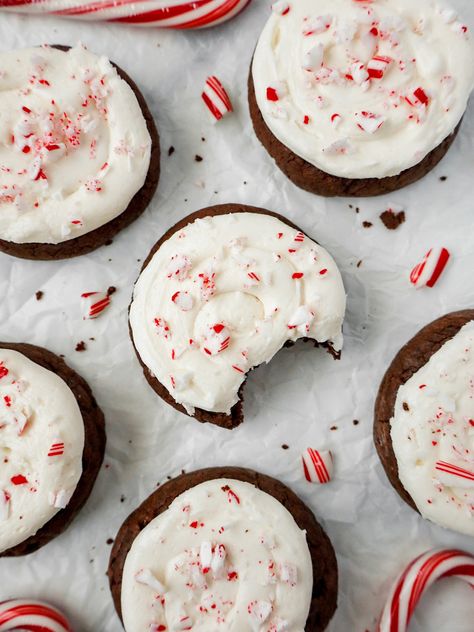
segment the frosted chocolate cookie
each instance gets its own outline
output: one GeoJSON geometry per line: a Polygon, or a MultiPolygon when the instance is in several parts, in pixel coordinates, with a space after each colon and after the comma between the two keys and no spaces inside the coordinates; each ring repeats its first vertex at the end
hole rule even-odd
{"type": "Polygon", "coordinates": [[[45,349],[27,344],[0,343],[0,556],[15,556],[30,553],[47,543],[67,528],[89,496],[103,460],[105,445],[104,418],[86,382],[57,356],[45,349]]]}
{"type": "Polygon", "coordinates": [[[327,196],[372,196],[395,190],[416,181],[430,171],[444,156],[455,137],[474,84],[474,51],[467,27],[455,13],[433,0],[380,0],[373,2],[346,0],[285,0],[273,4],[272,14],[261,35],[255,51],[249,82],[250,110],[257,136],[283,172],[297,185],[311,192],[327,196]]]}
{"type": "Polygon", "coordinates": [[[444,527],[474,536],[474,309],[448,314],[428,325],[401,349],[390,366],[381,384],[375,408],[374,436],[377,450],[390,481],[401,497],[424,517],[444,527]]]}
{"type": "Polygon", "coordinates": [[[151,200],[159,180],[159,139],[151,113],[137,87],[127,75],[104,57],[99,57],[80,46],[73,48],[45,46],[36,48],[6,52],[0,55],[0,249],[9,254],[30,259],[59,259],[84,254],[104,244],[141,214],[151,200]]]}
{"type": "Polygon", "coordinates": [[[338,576],[336,559],[331,543],[307,506],[289,489],[277,480],[249,470],[223,467],[202,470],[181,476],[160,487],[125,521],[116,537],[109,564],[109,578],[115,606],[127,632],[156,632],[187,629],[204,632],[215,629],[239,632],[323,632],[336,610],[338,576]]]}
{"type": "Polygon", "coordinates": [[[281,348],[301,338],[312,340],[338,357],[342,346],[342,328],[346,299],[340,272],[330,254],[284,218],[269,211],[246,206],[229,204],[204,209],[185,218],[165,234],[153,248],[145,263],[134,289],[129,316],[131,336],[147,380],[157,393],[171,405],[203,422],[209,422],[231,429],[243,421],[242,391],[248,372],[260,364],[269,362],[281,348]]]}

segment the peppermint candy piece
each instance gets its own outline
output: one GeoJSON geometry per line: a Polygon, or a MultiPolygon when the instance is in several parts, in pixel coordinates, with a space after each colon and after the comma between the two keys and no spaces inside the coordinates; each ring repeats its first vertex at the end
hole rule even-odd
{"type": "Polygon", "coordinates": [[[277,0],[277,1],[273,3],[271,7],[273,12],[278,15],[283,16],[287,15],[290,11],[291,7],[290,3],[285,0],[277,0]]]}
{"type": "Polygon", "coordinates": [[[470,489],[474,489],[474,471],[470,471],[451,463],[443,461],[437,461],[435,467],[437,473],[437,477],[441,483],[445,484],[451,487],[457,487],[470,489]]]}
{"type": "Polygon", "coordinates": [[[181,310],[185,312],[192,310],[194,305],[194,300],[192,296],[187,292],[177,291],[171,298],[172,302],[181,310]]]}
{"type": "Polygon", "coordinates": [[[258,632],[263,624],[267,621],[271,614],[273,609],[272,604],[269,602],[261,600],[256,600],[249,603],[247,610],[252,628],[255,632],[258,632]]]}
{"type": "Polygon", "coordinates": [[[370,79],[382,79],[392,63],[393,59],[387,56],[377,55],[370,60],[367,65],[367,69],[370,79]]]}
{"type": "Polygon", "coordinates": [[[321,43],[316,43],[310,50],[305,53],[303,60],[303,68],[308,71],[315,71],[319,70],[323,62],[324,56],[324,45],[321,43]]]}
{"type": "Polygon", "coordinates": [[[306,480],[311,483],[326,484],[332,479],[333,475],[334,465],[332,453],[329,451],[318,451],[312,448],[308,448],[302,456],[302,461],[304,473],[306,480]]]}
{"type": "Polygon", "coordinates": [[[374,134],[376,132],[381,128],[384,123],[386,119],[382,116],[377,115],[373,113],[365,111],[355,113],[355,115],[357,122],[357,126],[363,131],[370,134],[374,134]]]}
{"type": "Polygon", "coordinates": [[[201,96],[212,117],[215,122],[220,120],[233,111],[233,106],[229,96],[222,84],[216,76],[211,76],[206,79],[205,86],[201,96]]]}
{"type": "Polygon", "coordinates": [[[230,341],[230,335],[229,331],[221,322],[210,327],[208,332],[205,337],[202,345],[202,349],[204,353],[210,356],[216,355],[224,351],[229,347],[230,341]]]}
{"type": "Polygon", "coordinates": [[[273,86],[268,86],[266,92],[266,97],[268,101],[273,102],[277,102],[284,98],[288,93],[288,87],[285,81],[279,81],[272,85],[273,86]]]}
{"type": "Polygon", "coordinates": [[[465,581],[474,588],[474,556],[459,550],[444,550],[438,549],[424,554],[415,559],[402,573],[393,586],[386,604],[381,616],[377,632],[406,632],[418,603],[435,582],[446,577],[456,577],[465,581]]]}
{"type": "Polygon", "coordinates": [[[166,591],[164,586],[155,576],[150,569],[146,568],[147,569],[143,569],[136,573],[135,577],[135,581],[140,584],[144,585],[152,589],[160,595],[164,595],[166,591]]]}
{"type": "Polygon", "coordinates": [[[410,281],[417,288],[426,286],[432,288],[436,284],[444,270],[450,258],[450,253],[445,247],[437,247],[429,250],[422,261],[414,267],[410,275],[410,281]]]}
{"type": "Polygon", "coordinates": [[[83,317],[84,320],[98,318],[110,305],[111,301],[109,293],[95,291],[93,292],[88,292],[81,294],[81,298],[83,317]]]}
{"type": "Polygon", "coordinates": [[[6,632],[10,630],[28,630],[46,632],[73,632],[72,628],[70,624],[60,611],[50,605],[40,601],[21,599],[12,599],[0,603],[0,630],[6,632]]]}

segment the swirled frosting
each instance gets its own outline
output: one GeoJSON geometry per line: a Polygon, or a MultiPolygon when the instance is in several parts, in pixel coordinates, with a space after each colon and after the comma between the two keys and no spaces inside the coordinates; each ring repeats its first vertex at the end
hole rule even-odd
{"type": "Polygon", "coordinates": [[[474,320],[463,327],[455,337],[447,342],[430,359],[427,364],[414,374],[398,391],[393,419],[391,421],[391,436],[398,467],[400,480],[423,516],[445,527],[474,536],[474,320]]]}
{"type": "Polygon", "coordinates": [[[144,184],[150,163],[151,141],[143,115],[133,90],[119,75],[108,59],[96,56],[80,45],[65,52],[49,47],[13,51],[0,54],[0,239],[18,243],[45,243],[58,244],[85,234],[107,223],[125,211],[134,195],[144,184]]]}
{"type": "Polygon", "coordinates": [[[143,362],[177,401],[191,411],[194,406],[208,411],[228,413],[239,398],[239,390],[249,369],[271,359],[287,342],[306,337],[330,343],[336,351],[342,347],[341,328],[345,310],[345,293],[339,270],[328,252],[300,232],[271,215],[246,212],[237,212],[198,219],[174,234],[161,245],[141,274],[135,286],[130,312],[130,322],[135,346],[143,362]]]}
{"type": "Polygon", "coordinates": [[[231,479],[219,479],[202,483],[179,496],[166,511],[150,522],[135,539],[126,559],[122,580],[122,613],[126,632],[150,632],[188,630],[199,632],[221,629],[227,632],[303,632],[310,608],[313,578],[311,557],[304,532],[300,530],[290,512],[273,497],[250,484],[231,479]]]}
{"type": "Polygon", "coordinates": [[[67,505],[75,490],[82,474],[82,456],[84,445],[84,426],[79,407],[73,393],[61,378],[16,351],[0,348],[0,553],[21,543],[33,535],[67,505]]]}
{"type": "Polygon", "coordinates": [[[291,0],[275,2],[272,14],[258,42],[253,63],[253,78],[258,106],[269,129],[290,150],[324,172],[351,179],[392,177],[417,164],[453,132],[464,114],[469,96],[474,86],[474,52],[467,27],[455,12],[432,0],[291,0]]]}

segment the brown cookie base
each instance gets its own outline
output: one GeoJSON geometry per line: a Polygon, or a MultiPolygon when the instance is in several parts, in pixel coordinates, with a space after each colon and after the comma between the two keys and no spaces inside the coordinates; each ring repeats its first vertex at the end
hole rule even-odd
{"type": "Polygon", "coordinates": [[[396,400],[399,388],[427,363],[431,357],[448,341],[454,337],[465,324],[474,319],[474,310],[464,310],[457,312],[451,313],[436,320],[425,327],[401,349],[392,362],[385,375],[379,389],[375,405],[374,422],[374,442],[381,461],[390,482],[402,499],[418,512],[415,502],[403,486],[399,478],[397,461],[393,448],[391,436],[390,420],[394,414],[396,400]]]}
{"type": "MultiPolygon", "coordinates": [[[[128,226],[143,213],[152,199],[158,184],[160,173],[160,146],[158,132],[152,115],[142,94],[136,84],[125,71],[113,64],[121,78],[128,83],[135,94],[143,114],[152,141],[150,164],[144,185],[134,196],[125,210],[119,215],[102,226],[83,235],[58,244],[38,243],[17,243],[0,239],[0,250],[10,255],[25,259],[46,260],[57,260],[75,257],[86,254],[110,242],[116,234],[128,226]]],[[[67,53],[70,47],[64,46],[53,46],[67,53]]]]}
{"type": "MultiPolygon", "coordinates": [[[[174,233],[178,232],[197,219],[202,218],[240,212],[262,214],[274,217],[296,230],[300,230],[295,224],[279,214],[259,208],[236,204],[225,204],[202,209],[187,216],[181,220],[174,226],[168,230],[152,249],[144,263],[141,272],[144,270],[163,243],[170,239],[174,233]]],[[[243,392],[246,381],[244,382],[239,392],[239,402],[232,407],[230,414],[210,412],[196,407],[193,418],[202,423],[211,423],[227,429],[234,429],[244,421],[243,406],[243,392]]],[[[184,407],[176,402],[167,389],[149,370],[142,360],[135,346],[131,327],[129,322],[129,330],[133,345],[139,361],[143,369],[146,380],[156,393],[166,402],[182,413],[188,415],[184,407]]],[[[312,342],[315,347],[324,347],[336,359],[340,359],[340,353],[336,352],[329,343],[319,343],[313,339],[303,338],[304,342],[312,342]]],[[[284,346],[289,347],[296,344],[290,341],[284,346]]]]}
{"type": "Polygon", "coordinates": [[[322,171],[293,152],[276,138],[265,122],[257,103],[251,68],[248,82],[248,96],[250,113],[256,135],[262,144],[284,174],[297,186],[312,193],[327,197],[339,196],[344,197],[368,197],[380,195],[395,191],[415,182],[423,177],[433,169],[445,155],[456,137],[461,124],[445,140],[419,163],[395,176],[382,178],[349,179],[332,175],[322,171]]]}
{"type": "Polygon", "coordinates": [[[66,382],[76,398],[84,421],[85,439],[82,461],[83,473],[75,491],[67,507],[61,510],[34,535],[16,546],[0,554],[0,557],[9,557],[25,555],[35,551],[49,542],[64,531],[70,524],[86,502],[92,490],[103,460],[106,441],[104,416],[96,401],[88,384],[57,355],[41,347],[23,343],[6,343],[0,342],[0,348],[9,349],[20,353],[39,365],[53,372],[66,382]]]}
{"type": "Polygon", "coordinates": [[[275,479],[248,469],[233,467],[221,467],[205,469],[183,475],[166,483],[145,500],[125,521],[117,534],[111,553],[108,572],[110,587],[117,613],[121,619],[121,589],[123,570],[126,558],[136,537],[153,519],[164,512],[177,497],[186,491],[206,481],[222,478],[230,478],[249,483],[278,500],[293,516],[299,528],[306,531],[308,544],[313,564],[313,590],[310,611],[305,628],[305,632],[324,632],[337,607],[338,574],[336,557],[331,542],[309,508],[287,487],[275,479]]]}

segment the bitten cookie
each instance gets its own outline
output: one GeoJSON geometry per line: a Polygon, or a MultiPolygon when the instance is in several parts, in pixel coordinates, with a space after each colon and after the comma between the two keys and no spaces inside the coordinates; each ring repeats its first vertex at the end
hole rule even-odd
{"type": "Polygon", "coordinates": [[[249,81],[249,99],[251,116],[257,136],[283,172],[299,187],[324,196],[371,196],[393,191],[416,181],[434,168],[448,150],[456,135],[474,84],[474,51],[467,28],[454,12],[431,0],[382,0],[375,3],[349,0],[291,0],[274,2],[271,16],[261,35],[255,51],[249,81]]]}
{"type": "Polygon", "coordinates": [[[203,209],[185,218],[165,234],[153,248],[135,285],[129,317],[132,340],[148,381],[153,388],[165,401],[202,422],[209,422],[231,429],[243,421],[242,391],[248,372],[253,368],[269,361],[283,347],[301,338],[313,340],[337,357],[342,347],[342,329],[346,300],[342,280],[336,264],[330,254],[284,218],[268,211],[241,205],[230,204],[203,209]]]}
{"type": "Polygon", "coordinates": [[[119,231],[127,226],[142,213],[152,198],[159,179],[160,155],[158,134],[151,114],[138,88],[128,76],[104,57],[99,57],[82,47],[43,46],[36,48],[6,52],[0,55],[0,170],[0,250],[15,256],[32,259],[60,259],[85,254],[106,243],[119,231]]]}
{"type": "Polygon", "coordinates": [[[2,462],[0,473],[0,556],[16,556],[31,553],[50,541],[68,527],[89,496],[102,463],[105,447],[104,418],[86,382],[57,356],[45,349],[27,344],[0,343],[0,455],[2,462]]]}
{"type": "Polygon", "coordinates": [[[259,631],[280,632],[323,632],[336,610],[338,576],[336,559],[331,543],[309,509],[291,490],[275,479],[243,468],[222,467],[202,470],[181,476],[160,487],[125,521],[116,538],[109,565],[109,579],[115,606],[127,632],[139,632],[192,629],[205,632],[216,627],[243,632],[259,631]]]}
{"type": "Polygon", "coordinates": [[[428,325],[401,349],[390,366],[381,384],[375,407],[374,437],[377,450],[390,482],[402,498],[424,517],[444,527],[474,536],[474,309],[449,314],[428,325]]]}

